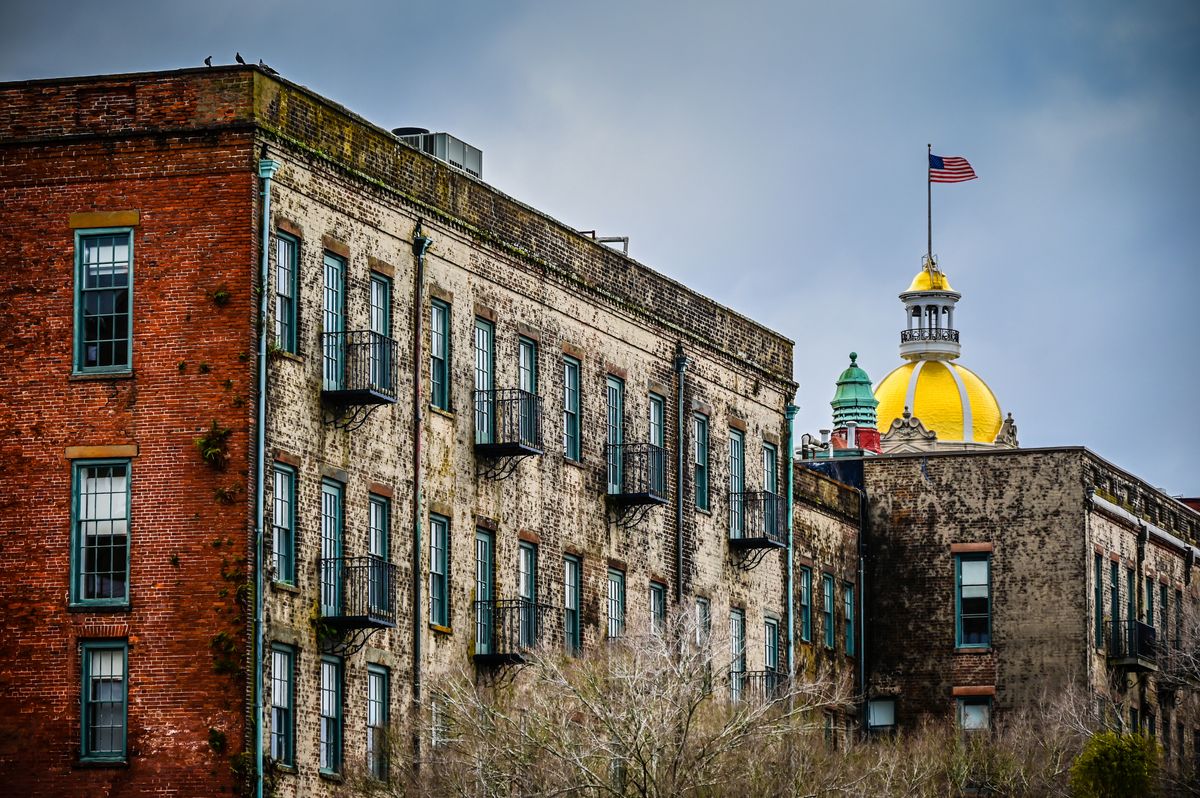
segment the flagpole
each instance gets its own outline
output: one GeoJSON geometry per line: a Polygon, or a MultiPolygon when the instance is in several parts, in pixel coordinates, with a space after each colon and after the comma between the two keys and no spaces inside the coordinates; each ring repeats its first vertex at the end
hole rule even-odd
{"type": "Polygon", "coordinates": [[[931,210],[931,182],[929,170],[929,166],[931,155],[931,144],[927,144],[927,162],[926,166],[927,178],[927,259],[932,268],[932,233],[931,210]]]}

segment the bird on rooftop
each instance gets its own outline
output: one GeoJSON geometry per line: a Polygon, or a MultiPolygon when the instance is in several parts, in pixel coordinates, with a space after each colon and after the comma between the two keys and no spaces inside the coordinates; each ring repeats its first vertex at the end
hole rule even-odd
{"type": "Polygon", "coordinates": [[[204,59],[204,62],[205,66],[210,67],[212,66],[212,56],[210,55],[204,59]]]}
{"type": "Polygon", "coordinates": [[[258,65],[265,71],[269,74],[273,75],[277,75],[279,73],[260,59],[258,65]]]}
{"type": "Polygon", "coordinates": [[[240,52],[235,52],[235,61],[239,64],[245,65],[246,62],[240,54],[240,52]]]}

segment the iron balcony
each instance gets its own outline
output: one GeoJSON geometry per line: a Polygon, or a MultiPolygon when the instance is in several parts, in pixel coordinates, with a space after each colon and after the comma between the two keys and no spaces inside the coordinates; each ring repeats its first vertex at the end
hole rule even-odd
{"type": "Polygon", "coordinates": [[[397,402],[397,343],[392,338],[370,330],[327,332],[322,334],[322,398],[334,405],[368,405],[391,404],[397,402]]]}
{"type": "Polygon", "coordinates": [[[561,612],[551,605],[520,598],[516,599],[495,599],[475,602],[475,649],[473,660],[481,666],[499,666],[525,663],[528,652],[541,645],[554,642],[558,637],[561,612]]]}
{"type": "Polygon", "coordinates": [[[1158,669],[1158,646],[1156,640],[1156,631],[1154,627],[1136,620],[1117,620],[1109,623],[1108,660],[1110,665],[1136,671],[1154,671],[1158,669]]]}
{"type": "Polygon", "coordinates": [[[610,502],[619,506],[665,504],[667,500],[666,491],[666,468],[665,449],[649,442],[628,444],[607,444],[605,451],[607,470],[607,497],[610,502]]]}
{"type": "Polygon", "coordinates": [[[518,457],[543,454],[542,417],[542,398],[536,394],[520,389],[475,390],[474,397],[475,427],[475,451],[489,458],[518,457]]]}
{"type": "Polygon", "coordinates": [[[744,698],[765,702],[779,699],[787,694],[789,682],[787,673],[771,669],[756,671],[747,671],[742,674],[742,694],[744,698]]]}
{"type": "Polygon", "coordinates": [[[787,512],[784,498],[769,491],[749,491],[729,494],[729,536],[731,549],[787,548],[787,512]]]}
{"type": "Polygon", "coordinates": [[[320,582],[320,603],[322,619],[329,626],[338,629],[374,628],[391,628],[396,626],[397,566],[379,557],[365,556],[358,557],[321,558],[318,562],[320,582]]]}

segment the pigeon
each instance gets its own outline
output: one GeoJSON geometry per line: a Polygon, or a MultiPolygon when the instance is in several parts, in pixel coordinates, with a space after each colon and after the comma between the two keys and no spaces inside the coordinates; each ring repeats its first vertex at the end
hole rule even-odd
{"type": "Polygon", "coordinates": [[[271,75],[278,75],[279,73],[264,62],[260,58],[258,65],[266,72],[271,75]]]}
{"type": "Polygon", "coordinates": [[[204,62],[205,66],[210,67],[212,66],[212,56],[210,55],[204,59],[204,62]]]}
{"type": "Polygon", "coordinates": [[[246,65],[244,64],[246,63],[238,51],[235,55],[235,59],[238,64],[246,65]]]}

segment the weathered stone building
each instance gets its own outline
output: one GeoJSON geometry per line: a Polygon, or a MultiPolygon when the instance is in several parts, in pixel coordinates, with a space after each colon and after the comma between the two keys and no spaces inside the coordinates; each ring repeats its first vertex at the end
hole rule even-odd
{"type": "Polygon", "coordinates": [[[384,773],[382,734],[389,726],[411,730],[437,682],[465,668],[488,674],[542,641],[587,652],[608,637],[655,624],[670,610],[694,611],[729,629],[733,694],[752,678],[827,661],[852,680],[857,654],[857,492],[819,477],[801,477],[795,541],[788,535],[792,342],[550,218],[307,90],[252,67],[236,67],[0,84],[0,195],[6,279],[0,306],[12,368],[3,379],[3,458],[13,485],[4,507],[11,556],[3,563],[6,648],[0,671],[12,709],[0,721],[0,755],[11,789],[30,794],[226,793],[254,783],[259,751],[272,763],[279,795],[321,795],[351,771],[384,773]],[[809,580],[790,604],[789,564],[809,580]]]}

